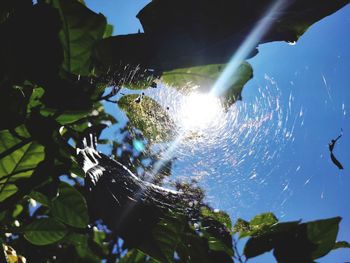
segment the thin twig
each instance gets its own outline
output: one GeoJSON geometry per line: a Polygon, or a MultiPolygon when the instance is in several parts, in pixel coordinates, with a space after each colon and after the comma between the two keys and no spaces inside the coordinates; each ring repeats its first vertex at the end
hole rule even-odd
{"type": "MultiPolygon", "coordinates": [[[[109,99],[115,96],[119,92],[120,88],[121,87],[114,86],[109,94],[106,95],[101,97],[96,101],[99,101],[104,100],[109,101],[109,99]]],[[[112,102],[111,100],[110,102],[112,102]]]]}
{"type": "MultiPolygon", "coordinates": [[[[1,180],[6,179],[18,174],[26,172],[35,170],[35,168],[28,168],[26,169],[25,169],[13,172],[4,176],[0,177],[1,180]]],[[[2,184],[6,184],[4,183],[0,183],[0,185],[2,184]]]]}
{"type": "Polygon", "coordinates": [[[114,100],[106,99],[107,102],[116,103],[118,103],[118,100],[114,100]]]}
{"type": "Polygon", "coordinates": [[[238,260],[238,262],[243,263],[247,262],[247,259],[245,260],[244,261],[237,247],[237,245],[238,241],[233,237],[234,249],[234,258],[238,260]]]}
{"type": "Polygon", "coordinates": [[[0,153],[0,159],[4,158],[5,157],[10,154],[19,149],[25,145],[31,142],[32,140],[32,138],[27,138],[17,144],[11,147],[0,153]]]}

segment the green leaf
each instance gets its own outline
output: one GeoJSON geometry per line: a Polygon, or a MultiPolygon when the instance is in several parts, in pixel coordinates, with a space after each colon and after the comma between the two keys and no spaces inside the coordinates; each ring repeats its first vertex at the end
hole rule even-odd
{"type": "Polygon", "coordinates": [[[12,217],[15,218],[20,214],[21,214],[23,210],[23,206],[19,204],[17,204],[12,212],[12,217]]]}
{"type": "Polygon", "coordinates": [[[273,230],[271,227],[276,224],[277,224],[278,220],[273,213],[264,213],[254,217],[248,224],[248,222],[241,219],[238,219],[236,224],[235,225],[234,229],[235,229],[234,233],[240,233],[239,238],[242,238],[250,236],[257,236],[267,232],[273,230]]]}
{"type": "Polygon", "coordinates": [[[160,262],[150,257],[141,251],[137,249],[133,249],[127,252],[126,255],[116,262],[120,263],[158,263],[160,262]]]}
{"type": "Polygon", "coordinates": [[[103,37],[104,38],[106,38],[112,36],[114,28],[114,26],[110,24],[107,24],[105,30],[103,37]]]}
{"type": "Polygon", "coordinates": [[[333,218],[305,223],[307,227],[307,232],[309,240],[317,246],[317,250],[313,251],[312,255],[314,259],[319,258],[329,253],[333,249],[335,245],[338,232],[339,226],[341,219],[340,217],[333,218]]]}
{"type": "Polygon", "coordinates": [[[293,221],[280,223],[277,223],[272,226],[264,233],[278,233],[294,231],[298,228],[301,221],[301,220],[297,221],[293,221]]]}
{"type": "Polygon", "coordinates": [[[190,258],[190,262],[199,262],[203,263],[218,262],[216,257],[214,255],[214,258],[210,257],[210,252],[212,252],[209,248],[208,243],[206,238],[204,238],[200,237],[197,233],[193,232],[191,232],[186,229],[183,234],[182,237],[182,242],[180,242],[176,250],[180,256],[181,260],[182,258],[184,262],[187,262],[190,258]]]}
{"type": "Polygon", "coordinates": [[[89,246],[90,242],[89,241],[89,236],[86,234],[80,234],[72,232],[72,233],[67,234],[62,242],[63,243],[73,245],[75,249],[77,254],[83,261],[78,261],[81,262],[88,262],[92,263],[93,262],[99,263],[103,260],[102,259],[98,253],[89,246]]]}
{"type": "Polygon", "coordinates": [[[157,225],[152,231],[153,237],[155,241],[155,245],[160,249],[161,254],[154,257],[164,262],[172,262],[174,252],[177,246],[181,241],[181,236],[183,232],[184,228],[183,223],[184,223],[183,218],[179,216],[180,217],[167,217],[160,221],[157,225]]]}
{"type": "Polygon", "coordinates": [[[45,90],[41,87],[38,87],[34,88],[27,107],[27,112],[29,112],[34,108],[42,105],[42,104],[41,100],[45,92],[45,90]]]}
{"type": "Polygon", "coordinates": [[[87,242],[88,236],[85,234],[80,234],[72,232],[72,233],[67,234],[64,238],[63,242],[69,244],[71,244],[75,246],[78,246],[86,248],[87,246],[87,242]]]}
{"type": "Polygon", "coordinates": [[[224,252],[231,257],[235,256],[234,255],[233,249],[228,247],[226,244],[219,239],[213,236],[209,236],[207,237],[208,241],[209,249],[215,251],[220,251],[224,252]]]}
{"type": "Polygon", "coordinates": [[[86,201],[82,195],[73,187],[65,183],[61,183],[59,190],[59,194],[57,198],[52,201],[52,205],[51,212],[54,217],[68,225],[79,228],[84,228],[88,225],[89,220],[86,201]]]}
{"type": "MultiPolygon", "coordinates": [[[[60,115],[56,118],[56,121],[63,125],[70,124],[75,122],[87,116],[88,116],[89,112],[87,111],[64,111],[64,113],[60,115]]],[[[46,109],[41,110],[40,113],[44,116],[54,115],[55,114],[57,110],[49,109],[46,108],[46,109]]]]}
{"type": "Polygon", "coordinates": [[[206,207],[203,207],[201,210],[202,215],[205,217],[210,217],[219,222],[225,226],[229,232],[232,232],[232,223],[230,218],[228,214],[222,211],[214,211],[206,207]]]}
{"type": "Polygon", "coordinates": [[[333,250],[335,250],[341,248],[350,248],[350,244],[348,242],[344,241],[340,241],[336,242],[333,248],[333,250]]]}
{"type": "Polygon", "coordinates": [[[78,1],[74,0],[53,0],[52,2],[54,7],[56,7],[59,11],[63,25],[63,28],[60,33],[60,39],[64,49],[64,59],[63,68],[67,71],[79,75],[89,75],[91,68],[91,50],[95,43],[102,38],[106,29],[106,18],[101,14],[96,14],[78,1]]]}
{"type": "Polygon", "coordinates": [[[270,251],[273,249],[273,242],[272,238],[268,235],[262,235],[264,236],[259,236],[250,238],[247,242],[244,248],[244,255],[248,258],[256,257],[257,256],[270,251]]]}
{"type": "Polygon", "coordinates": [[[45,156],[44,151],[44,147],[36,142],[30,141],[28,132],[22,125],[15,130],[18,135],[24,138],[23,140],[18,138],[14,136],[8,131],[0,131],[0,154],[4,154],[4,157],[0,161],[0,181],[4,181],[6,179],[1,179],[2,177],[7,176],[11,176],[8,178],[8,182],[12,182],[19,178],[23,178],[30,177],[38,164],[43,161],[45,156]]]}
{"type": "Polygon", "coordinates": [[[162,142],[170,140],[173,137],[174,133],[175,124],[167,113],[157,102],[152,99],[148,97],[144,97],[138,102],[139,95],[134,94],[132,95],[127,95],[122,97],[118,102],[119,107],[125,112],[131,123],[134,127],[142,131],[143,135],[152,142],[162,142]]]}
{"type": "Polygon", "coordinates": [[[1,186],[0,195],[0,202],[6,199],[16,193],[18,190],[17,186],[13,184],[6,184],[5,186],[1,186]]]}
{"type": "Polygon", "coordinates": [[[251,235],[259,234],[259,232],[265,232],[263,231],[270,228],[270,227],[278,222],[278,220],[274,214],[272,213],[264,213],[254,217],[250,222],[251,231],[252,231],[251,235]]]}
{"type": "MultiPolygon", "coordinates": [[[[341,219],[339,217],[298,224],[298,222],[272,223],[276,220],[272,214],[263,214],[251,221],[250,226],[252,226],[252,221],[259,226],[264,225],[270,227],[260,228],[259,232],[250,231],[248,234],[252,236],[245,245],[244,252],[247,258],[254,257],[274,249],[274,255],[278,261],[288,259],[290,260],[285,262],[294,262],[293,260],[297,260],[315,259],[324,256],[337,246],[335,242],[337,236],[339,223],[341,219]]],[[[346,247],[346,243],[342,243],[338,246],[345,245],[346,247]]]]}
{"type": "Polygon", "coordinates": [[[266,213],[258,216],[253,219],[254,223],[259,225],[264,222],[267,223],[264,228],[259,230],[258,234],[251,229],[251,225],[247,221],[241,220],[237,227],[243,227],[243,231],[239,231],[243,237],[252,236],[245,245],[244,249],[244,253],[247,258],[255,257],[276,248],[276,243],[278,244],[285,240],[289,238],[289,235],[297,236],[297,230],[299,226],[299,221],[288,222],[282,223],[276,223],[272,224],[276,219],[274,215],[270,213],[266,213]],[[248,230],[246,227],[247,222],[249,225],[248,230]]]}
{"type": "Polygon", "coordinates": [[[157,225],[152,228],[149,237],[149,242],[145,242],[138,248],[144,253],[161,262],[168,263],[173,261],[174,253],[183,240],[186,226],[188,226],[186,219],[183,215],[172,213],[170,213],[160,220],[157,225]]]}
{"type": "MultiPolygon", "coordinates": [[[[212,88],[217,80],[223,72],[225,68],[226,64],[213,64],[211,65],[199,66],[188,68],[177,69],[163,73],[161,80],[164,83],[186,93],[186,94],[194,91],[209,92],[212,88]]],[[[226,91],[222,95],[224,105],[227,107],[233,104],[237,100],[241,99],[241,92],[244,86],[253,76],[253,71],[251,65],[247,62],[243,62],[238,68],[237,70],[230,78],[229,84],[226,91]]]]}
{"type": "Polygon", "coordinates": [[[25,228],[24,237],[31,243],[35,245],[46,245],[54,243],[62,239],[67,234],[67,230],[65,226],[61,223],[53,219],[49,218],[42,218],[44,219],[39,219],[30,224],[25,228]]]}
{"type": "Polygon", "coordinates": [[[47,197],[43,194],[37,191],[33,191],[29,194],[30,198],[31,198],[43,205],[47,207],[50,207],[51,202],[48,197],[47,197]]]}
{"type": "Polygon", "coordinates": [[[249,222],[244,220],[240,218],[238,218],[235,224],[233,229],[233,233],[241,233],[242,237],[248,235],[243,233],[249,233],[250,231],[250,226],[249,222]]]}
{"type": "Polygon", "coordinates": [[[106,237],[106,233],[102,231],[100,231],[94,228],[93,231],[93,239],[97,244],[102,245],[106,237]]]}

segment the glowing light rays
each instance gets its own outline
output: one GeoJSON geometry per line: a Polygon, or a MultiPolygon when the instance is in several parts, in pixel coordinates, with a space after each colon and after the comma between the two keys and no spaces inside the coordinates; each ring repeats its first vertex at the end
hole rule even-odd
{"type": "Polygon", "coordinates": [[[266,13],[253,29],[251,33],[247,37],[243,43],[242,43],[229,62],[223,72],[217,80],[209,93],[216,96],[219,96],[225,92],[235,80],[231,78],[237,70],[240,65],[252,51],[257,45],[267,32],[270,28],[274,20],[278,19],[278,15],[286,6],[286,0],[277,0],[268,10],[266,13]]]}
{"type": "MultiPolygon", "coordinates": [[[[257,24],[252,31],[247,37],[240,47],[235,53],[220,76],[217,80],[209,93],[209,96],[217,97],[224,93],[230,86],[234,80],[232,80],[232,77],[237,70],[241,63],[251,52],[270,28],[273,21],[277,18],[277,14],[281,12],[286,6],[286,0],[277,0],[268,10],[262,18],[257,24]]],[[[155,175],[163,164],[171,159],[174,152],[176,148],[185,136],[187,132],[185,128],[165,152],[160,160],[156,163],[155,167],[152,172],[152,175],[155,175]]],[[[198,98],[199,101],[202,98],[198,98]]]]}
{"type": "MultiPolygon", "coordinates": [[[[235,80],[231,78],[236,72],[240,65],[256,47],[261,40],[271,27],[272,23],[277,19],[279,14],[286,8],[287,0],[276,0],[261,19],[256,25],[251,32],[240,46],[238,50],[236,51],[222,73],[216,81],[210,91],[206,96],[209,98],[216,97],[216,98],[225,93],[225,92],[232,84],[235,80]]],[[[199,123],[195,124],[195,126],[200,127],[207,123],[205,119],[203,120],[200,116],[201,110],[198,111],[196,108],[192,108],[196,117],[189,117],[189,123],[185,124],[183,128],[175,139],[162,154],[160,160],[156,162],[150,174],[151,178],[158,173],[165,163],[171,160],[174,156],[178,147],[187,135],[192,125],[190,122],[196,122],[199,115],[199,123]]],[[[272,118],[271,115],[267,115],[259,122],[263,123],[272,118]]],[[[202,104],[206,97],[201,97],[201,94],[197,99],[202,104]]],[[[216,108],[213,113],[208,113],[216,118],[216,108]]],[[[132,207],[123,213],[129,213],[132,207]]],[[[186,111],[191,111],[191,107],[190,105],[186,111]]],[[[141,193],[135,193],[136,198],[141,193]]],[[[196,100],[196,98],[191,98],[191,100],[196,100]]],[[[247,132],[246,136],[248,136],[247,132]]]]}

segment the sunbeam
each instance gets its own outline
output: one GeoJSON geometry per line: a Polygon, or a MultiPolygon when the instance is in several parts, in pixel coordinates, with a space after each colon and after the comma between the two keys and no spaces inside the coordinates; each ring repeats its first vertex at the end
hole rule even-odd
{"type": "Polygon", "coordinates": [[[258,44],[270,28],[273,22],[277,19],[279,14],[286,8],[287,0],[277,0],[268,10],[262,18],[256,25],[252,31],[247,37],[243,43],[242,43],[229,62],[223,72],[217,80],[209,93],[215,96],[219,96],[225,92],[236,80],[232,78],[240,65],[258,44]]]}
{"type": "MultiPolygon", "coordinates": [[[[241,63],[251,52],[257,45],[270,28],[272,24],[277,18],[286,7],[286,0],[277,0],[268,10],[262,18],[257,24],[233,56],[222,73],[213,86],[208,94],[193,94],[189,96],[183,105],[181,110],[184,115],[184,119],[180,131],[175,139],[162,154],[160,159],[154,165],[150,173],[148,178],[152,178],[159,172],[163,165],[173,158],[177,148],[188,135],[191,130],[195,129],[199,130],[203,129],[214,120],[219,118],[219,113],[221,110],[220,103],[218,103],[218,97],[226,91],[235,80],[231,78],[236,72],[241,63]]],[[[129,213],[132,207],[123,213],[129,213]]],[[[141,193],[135,193],[136,198],[141,193]]]]}
{"type": "Polygon", "coordinates": [[[163,164],[171,159],[174,152],[177,146],[186,135],[190,127],[207,124],[211,117],[214,119],[216,116],[218,111],[215,106],[213,106],[214,108],[206,106],[202,99],[210,100],[211,105],[216,105],[215,103],[211,103],[217,97],[225,92],[235,80],[231,78],[234,75],[242,61],[247,57],[271,27],[273,21],[277,19],[278,15],[286,8],[286,0],[277,0],[268,10],[262,18],[256,25],[252,31],[245,40],[240,47],[232,57],[223,72],[217,80],[208,95],[201,95],[202,97],[189,96],[189,102],[193,101],[193,104],[199,105],[199,108],[188,103],[189,106],[185,106],[185,112],[189,117],[185,119],[185,127],[180,134],[164,153],[158,162],[156,163],[151,175],[155,175],[163,164]],[[209,111],[208,118],[207,120],[204,112],[209,111]]]}

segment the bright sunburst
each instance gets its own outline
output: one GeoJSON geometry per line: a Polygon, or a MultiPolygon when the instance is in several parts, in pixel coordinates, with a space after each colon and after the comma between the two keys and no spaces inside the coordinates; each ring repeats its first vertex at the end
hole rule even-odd
{"type": "Polygon", "coordinates": [[[217,97],[207,94],[197,93],[192,93],[184,98],[180,110],[181,121],[183,128],[193,130],[201,129],[205,128],[220,118],[220,114],[222,114],[222,109],[220,101],[217,97]]]}

